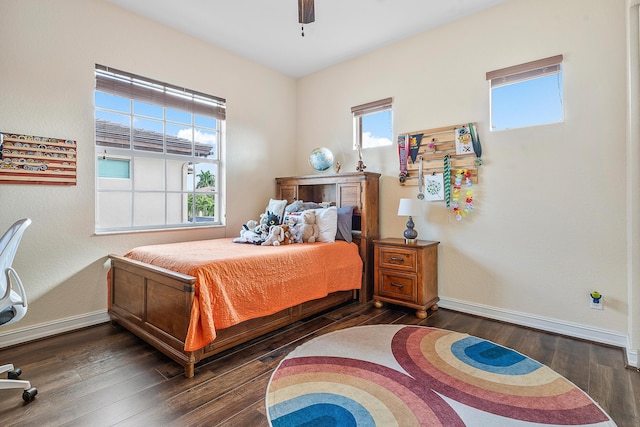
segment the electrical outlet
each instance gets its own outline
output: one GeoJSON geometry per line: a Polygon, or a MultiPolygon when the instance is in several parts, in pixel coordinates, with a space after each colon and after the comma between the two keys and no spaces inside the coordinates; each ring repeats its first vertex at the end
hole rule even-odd
{"type": "Polygon", "coordinates": [[[603,301],[602,296],[597,303],[592,300],[594,299],[590,298],[590,308],[599,310],[603,310],[603,301]]]}

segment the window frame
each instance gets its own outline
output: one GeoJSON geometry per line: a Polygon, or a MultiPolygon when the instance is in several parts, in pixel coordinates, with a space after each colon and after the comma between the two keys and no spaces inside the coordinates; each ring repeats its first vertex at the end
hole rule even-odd
{"type": "MultiPolygon", "coordinates": [[[[225,178],[223,159],[226,129],[226,100],[142,77],[96,64],[95,72],[96,80],[94,113],[96,127],[94,135],[95,157],[95,230],[96,234],[124,233],[223,226],[225,214],[224,182],[225,178]],[[136,134],[135,119],[151,119],[148,115],[134,110],[135,101],[146,103],[161,108],[162,118],[155,117],[151,118],[161,124],[162,132],[152,131],[158,137],[150,139],[155,146],[141,149],[142,144],[136,145],[136,134]],[[102,112],[129,117],[129,126],[112,122],[112,126],[123,126],[123,133],[128,126],[128,135],[110,146],[106,141],[99,141],[99,134],[99,116],[102,112]],[[128,212],[121,216],[119,225],[100,225],[100,215],[105,213],[100,196],[108,198],[108,193],[119,193],[120,201],[129,198],[128,212]],[[136,184],[136,162],[154,162],[158,168],[154,171],[164,180],[156,189],[139,188],[136,184]],[[117,178],[101,177],[98,165],[99,161],[107,158],[117,160],[128,160],[130,167],[129,178],[117,178]],[[107,105],[98,105],[98,93],[117,96],[129,101],[128,111],[109,109],[107,105]],[[164,210],[156,215],[151,211],[142,215],[147,218],[156,216],[156,220],[140,222],[138,216],[145,197],[156,197],[158,206],[164,205],[164,210]],[[203,195],[212,199],[214,217],[200,221],[195,210],[198,202],[203,195]],[[215,185],[202,191],[198,187],[197,171],[212,171],[215,178],[215,185]],[[190,123],[172,121],[168,115],[183,112],[190,114],[190,123]],[[169,125],[188,129],[189,137],[178,135],[177,139],[168,129],[169,125]],[[204,132],[212,140],[198,140],[197,130],[204,132]],[[181,182],[172,181],[178,167],[180,171],[181,182]],[[100,185],[105,182],[115,184],[111,189],[100,185]],[[190,138],[190,147],[183,144],[190,138]],[[164,216],[164,221],[158,221],[160,214],[164,216]],[[128,225],[124,225],[128,213],[128,225]]],[[[111,214],[120,214],[115,210],[110,210],[111,214]]],[[[126,101],[122,103],[126,110],[126,101]]]]}
{"type": "Polygon", "coordinates": [[[565,113],[564,110],[564,95],[563,90],[564,86],[563,81],[564,77],[563,66],[563,54],[550,57],[492,71],[486,72],[486,80],[490,82],[489,88],[490,110],[490,131],[500,131],[545,125],[564,122],[565,113]],[[560,91],[560,98],[561,116],[559,120],[550,121],[546,121],[539,120],[534,123],[529,123],[511,127],[504,127],[496,128],[494,125],[494,89],[511,85],[516,85],[542,78],[548,77],[553,75],[557,75],[559,80],[559,86],[563,87],[560,91]]]}
{"type": "Polygon", "coordinates": [[[363,149],[373,148],[381,146],[388,146],[393,144],[393,98],[389,97],[350,108],[353,116],[353,149],[359,151],[363,149]],[[388,111],[391,113],[391,136],[389,144],[374,146],[363,146],[363,126],[362,121],[365,116],[378,113],[388,111]]]}

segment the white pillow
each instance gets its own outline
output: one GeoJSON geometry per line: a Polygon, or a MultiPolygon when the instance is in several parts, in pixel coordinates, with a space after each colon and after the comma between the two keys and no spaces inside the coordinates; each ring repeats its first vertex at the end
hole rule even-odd
{"type": "Polygon", "coordinates": [[[270,199],[269,203],[265,210],[265,213],[272,213],[278,217],[279,224],[283,224],[285,209],[287,204],[287,200],[282,200],[270,199]]]}
{"type": "Polygon", "coordinates": [[[327,242],[331,243],[335,242],[335,238],[337,230],[337,208],[334,206],[324,209],[314,209],[316,216],[316,223],[319,228],[319,237],[315,241],[322,242],[327,242]]]}

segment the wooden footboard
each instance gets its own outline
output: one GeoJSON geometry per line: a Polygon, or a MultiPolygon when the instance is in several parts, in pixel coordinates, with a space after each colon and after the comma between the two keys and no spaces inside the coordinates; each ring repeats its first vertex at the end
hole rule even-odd
{"type": "Polygon", "coordinates": [[[202,349],[195,351],[184,351],[185,342],[190,319],[191,308],[194,296],[194,277],[119,256],[110,254],[111,265],[109,289],[109,314],[113,322],[121,325],[184,367],[186,377],[191,378],[194,374],[194,364],[205,358],[290,324],[303,318],[323,311],[357,297],[357,291],[345,291],[333,293],[326,297],[295,306],[266,317],[246,321],[234,326],[216,331],[218,336],[214,341],[202,349]]]}

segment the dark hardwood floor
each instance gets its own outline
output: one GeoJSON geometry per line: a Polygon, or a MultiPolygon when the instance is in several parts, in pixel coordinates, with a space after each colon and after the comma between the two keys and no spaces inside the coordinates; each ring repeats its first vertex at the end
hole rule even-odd
{"type": "Polygon", "coordinates": [[[511,348],[545,364],[567,378],[586,392],[622,427],[640,426],[640,372],[625,368],[623,350],[441,309],[432,313],[424,320],[415,319],[414,311],[395,306],[376,309],[370,306],[353,303],[327,313],[305,320],[202,362],[196,369],[196,376],[191,379],[184,378],[180,367],[146,344],[123,329],[106,324],[6,349],[0,351],[0,363],[12,363],[23,370],[22,378],[30,380],[40,391],[33,402],[23,403],[20,390],[0,390],[0,424],[4,426],[166,426],[266,426],[264,395],[271,374],[283,357],[300,344],[324,333],[356,325],[398,323],[430,326],[468,333],[511,348]]]}

